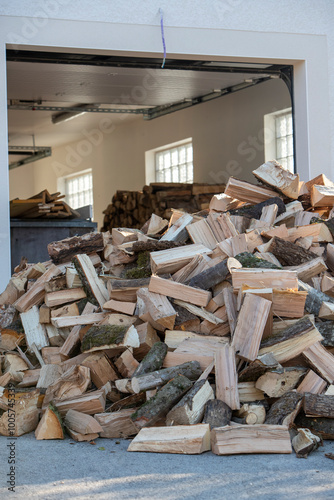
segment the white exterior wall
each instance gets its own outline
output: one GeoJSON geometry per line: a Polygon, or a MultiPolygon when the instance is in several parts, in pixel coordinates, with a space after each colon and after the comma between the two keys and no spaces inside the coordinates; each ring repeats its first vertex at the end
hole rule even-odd
{"type": "Polygon", "coordinates": [[[112,51],[126,55],[162,55],[159,8],[164,11],[167,54],[171,57],[188,57],[196,59],[281,63],[294,65],[296,117],[297,167],[304,179],[315,175],[321,171],[331,176],[334,153],[334,33],[334,5],[332,0],[296,0],[292,1],[262,0],[188,0],[181,3],[175,0],[147,1],[131,0],[114,3],[98,0],[93,3],[89,0],[47,0],[33,3],[28,0],[18,0],[14,2],[0,1],[0,58],[0,120],[3,125],[0,137],[0,165],[2,182],[0,186],[1,213],[0,238],[1,265],[0,270],[0,288],[3,288],[9,276],[9,246],[7,144],[6,116],[5,57],[5,44],[12,44],[11,48],[25,46],[67,48],[85,51],[90,50],[112,51]]]}

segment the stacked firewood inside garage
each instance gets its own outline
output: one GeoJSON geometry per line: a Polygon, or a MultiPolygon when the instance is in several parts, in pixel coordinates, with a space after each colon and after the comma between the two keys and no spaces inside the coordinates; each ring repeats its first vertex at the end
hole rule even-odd
{"type": "Polygon", "coordinates": [[[144,186],[142,191],[117,191],[113,197],[111,203],[104,212],[104,221],[102,231],[107,231],[115,227],[141,228],[153,213],[164,218],[170,218],[172,209],[182,209],[190,213],[196,212],[208,207],[213,194],[221,193],[225,189],[225,185],[221,184],[198,184],[166,183],[152,183],[148,186],[144,186]]]}
{"type": "Polygon", "coordinates": [[[261,185],[230,178],[223,193],[213,196],[208,210],[192,213],[174,209],[170,221],[154,213],[140,230],[120,227],[105,233],[93,233],[48,244],[49,262],[20,265],[0,297],[1,315],[0,434],[7,436],[18,436],[34,430],[37,439],[63,439],[66,431],[76,441],[91,441],[99,438],[133,438],[127,450],[195,454],[210,450],[217,455],[248,453],[291,453],[293,447],[298,457],[305,457],[321,445],[323,439],[334,439],[334,256],[332,207],[334,202],[334,184],[323,175],[304,183],[275,162],[268,162],[252,172],[261,185]]]}

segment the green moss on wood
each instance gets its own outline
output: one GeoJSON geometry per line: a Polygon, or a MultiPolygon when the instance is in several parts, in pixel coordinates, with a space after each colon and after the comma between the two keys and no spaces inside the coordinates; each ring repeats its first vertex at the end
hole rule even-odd
{"type": "Polygon", "coordinates": [[[129,269],[125,272],[125,279],[137,279],[150,277],[152,273],[150,263],[150,252],[146,251],[142,251],[144,252],[139,252],[137,258],[136,267],[129,269]]]}
{"type": "Polygon", "coordinates": [[[116,345],[120,344],[123,340],[128,328],[127,326],[113,325],[102,325],[91,327],[86,333],[82,340],[81,347],[81,351],[84,352],[89,350],[94,347],[106,346],[111,345],[116,345]]]}
{"type": "Polygon", "coordinates": [[[282,268],[274,264],[263,259],[258,258],[253,255],[249,252],[243,252],[234,257],[242,264],[243,267],[248,268],[259,268],[276,269],[280,269],[282,268]]]}

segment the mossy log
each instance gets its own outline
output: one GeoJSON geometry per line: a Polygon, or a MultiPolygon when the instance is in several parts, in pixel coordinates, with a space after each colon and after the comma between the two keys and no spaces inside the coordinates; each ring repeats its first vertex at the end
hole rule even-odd
{"type": "Polygon", "coordinates": [[[145,357],[144,357],[139,365],[136,369],[132,376],[132,377],[136,377],[144,374],[158,370],[162,367],[164,359],[166,355],[168,350],[168,346],[163,342],[156,342],[152,347],[145,357]]]}
{"type": "Polygon", "coordinates": [[[106,346],[113,345],[118,345],[122,343],[124,339],[125,335],[129,328],[128,326],[112,325],[100,325],[91,327],[84,336],[82,340],[81,347],[81,351],[84,352],[89,350],[94,347],[106,346]]]}
{"type": "Polygon", "coordinates": [[[325,440],[334,440],[334,418],[322,418],[306,417],[302,410],[296,418],[295,425],[298,429],[300,427],[309,429],[315,434],[319,436],[325,440]]]}
{"type": "Polygon", "coordinates": [[[138,393],[149,390],[154,389],[164,384],[175,377],[180,374],[186,377],[191,380],[196,380],[202,373],[200,365],[198,361],[190,361],[180,365],[163,369],[150,373],[145,374],[140,376],[133,377],[131,380],[131,388],[134,393],[138,393]]]}
{"type": "Polygon", "coordinates": [[[323,322],[317,322],[315,323],[316,327],[323,337],[324,338],[322,342],[325,348],[326,347],[334,347],[334,321],[325,321],[323,322]]]}
{"type": "Polygon", "coordinates": [[[285,341],[290,340],[307,332],[314,329],[314,326],[310,319],[306,317],[298,321],[294,324],[282,330],[275,334],[268,337],[261,342],[260,349],[269,347],[285,341]]]}
{"type": "Polygon", "coordinates": [[[202,422],[203,423],[209,424],[211,429],[218,427],[222,427],[226,425],[229,425],[232,417],[232,410],[227,404],[220,400],[214,399],[215,400],[210,400],[206,403],[204,412],[204,416],[202,422]]]}
{"type": "Polygon", "coordinates": [[[318,291],[314,288],[307,284],[299,280],[298,281],[298,290],[305,291],[308,293],[305,303],[305,309],[311,314],[318,316],[321,307],[324,302],[329,302],[334,304],[334,298],[329,296],[322,292],[318,291]]]}
{"type": "Polygon", "coordinates": [[[202,272],[195,276],[189,281],[188,285],[192,287],[199,288],[206,290],[208,290],[224,280],[229,273],[229,268],[228,270],[227,263],[228,259],[224,259],[224,260],[220,262],[216,265],[202,272]]]}
{"type": "Polygon", "coordinates": [[[95,233],[88,233],[82,236],[76,236],[58,241],[54,242],[48,244],[48,252],[50,257],[54,263],[59,263],[69,261],[77,254],[86,254],[103,250],[104,246],[103,237],[102,233],[99,232],[95,233]]]}
{"type": "Polygon", "coordinates": [[[178,375],[165,385],[150,399],[135,412],[131,416],[132,421],[140,428],[152,425],[160,418],[167,414],[171,407],[173,407],[192,386],[192,382],[188,378],[183,375],[178,375]]]}
{"type": "Polygon", "coordinates": [[[317,255],[310,251],[296,244],[291,242],[275,236],[272,241],[268,250],[270,252],[276,257],[283,266],[294,266],[302,264],[310,261],[318,257],[317,255]]]}
{"type": "Polygon", "coordinates": [[[125,272],[124,278],[128,279],[138,279],[147,278],[151,276],[150,254],[148,251],[139,252],[135,266],[129,264],[129,268],[125,272]]]}
{"type": "Polygon", "coordinates": [[[293,423],[293,422],[301,407],[304,395],[293,391],[290,391],[285,394],[274,403],[267,414],[265,424],[280,425],[286,425],[290,427],[293,423]]]}
{"type": "Polygon", "coordinates": [[[260,259],[248,252],[243,252],[235,256],[235,260],[236,259],[241,263],[243,267],[248,268],[260,268],[275,269],[279,269],[281,268],[274,264],[263,259],[260,259]]]}
{"type": "Polygon", "coordinates": [[[255,205],[247,206],[235,209],[229,211],[230,215],[244,216],[250,219],[255,219],[260,220],[262,213],[262,209],[267,206],[274,204],[277,204],[278,208],[277,216],[287,211],[284,203],[282,199],[278,197],[269,198],[269,199],[255,205]]]}
{"type": "Polygon", "coordinates": [[[148,252],[156,251],[165,250],[181,246],[185,245],[184,244],[179,242],[167,241],[137,241],[133,243],[132,247],[132,251],[136,253],[149,251],[148,252]]]}

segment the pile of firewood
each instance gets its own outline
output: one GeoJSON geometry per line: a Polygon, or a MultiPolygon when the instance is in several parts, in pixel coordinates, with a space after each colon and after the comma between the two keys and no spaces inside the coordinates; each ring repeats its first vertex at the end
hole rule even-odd
{"type": "Polygon", "coordinates": [[[174,209],[170,222],[154,214],[141,229],[112,228],[111,233],[93,233],[48,244],[50,262],[20,265],[0,298],[1,349],[0,400],[0,434],[15,437],[34,430],[37,439],[63,439],[65,430],[76,441],[88,441],[101,437],[111,438],[134,437],[128,450],[194,454],[210,450],[219,455],[246,453],[292,453],[291,443],[298,456],[305,456],[320,445],[323,439],[334,439],[334,230],[331,212],[334,201],[334,185],[323,174],[305,184],[274,162],[268,162],[253,172],[263,185],[230,178],[224,193],[212,197],[209,209],[194,215],[174,209]]]}
{"type": "Polygon", "coordinates": [[[80,217],[80,214],[71,208],[62,198],[66,197],[59,192],[51,194],[46,189],[28,199],[14,199],[10,201],[10,217],[13,218],[27,219],[44,218],[75,218],[80,217]]]}
{"type": "Polygon", "coordinates": [[[144,186],[142,191],[117,191],[113,197],[111,202],[103,213],[105,213],[102,231],[107,231],[115,227],[140,228],[153,213],[164,218],[169,218],[171,215],[171,209],[182,209],[188,212],[196,212],[207,207],[213,194],[221,193],[225,189],[225,185],[195,184],[167,183],[152,183],[148,186],[144,186]]]}

